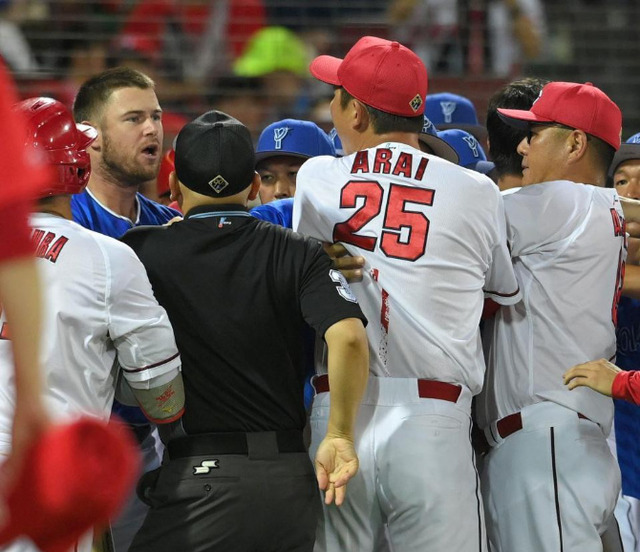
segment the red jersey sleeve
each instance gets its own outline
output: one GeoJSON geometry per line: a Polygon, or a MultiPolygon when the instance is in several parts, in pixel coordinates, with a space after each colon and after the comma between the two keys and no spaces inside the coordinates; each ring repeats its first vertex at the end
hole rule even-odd
{"type": "Polygon", "coordinates": [[[615,376],[612,388],[612,396],[617,399],[626,400],[640,406],[640,371],[622,371],[615,376]]]}

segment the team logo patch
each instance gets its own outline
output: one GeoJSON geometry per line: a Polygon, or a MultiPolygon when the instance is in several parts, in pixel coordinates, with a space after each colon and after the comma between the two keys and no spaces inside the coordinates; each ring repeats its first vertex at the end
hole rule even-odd
{"type": "Polygon", "coordinates": [[[210,473],[211,469],[219,469],[218,460],[214,458],[214,460],[203,460],[199,466],[193,466],[194,470],[194,475],[205,474],[210,473]]]}
{"type": "Polygon", "coordinates": [[[331,280],[337,284],[336,288],[340,296],[346,300],[357,304],[357,298],[353,293],[346,279],[343,274],[339,271],[334,269],[330,269],[329,273],[331,280]]]}
{"type": "Polygon", "coordinates": [[[479,157],[478,144],[477,140],[472,136],[464,136],[463,139],[471,150],[473,154],[474,157],[479,157]]]}
{"type": "Polygon", "coordinates": [[[291,130],[287,127],[280,127],[274,129],[274,149],[278,150],[282,149],[282,141],[291,130]]]}
{"type": "Polygon", "coordinates": [[[423,101],[422,97],[418,94],[416,94],[416,96],[411,100],[409,104],[411,108],[415,113],[419,110],[423,103],[423,101]]]}
{"type": "Polygon", "coordinates": [[[444,101],[440,103],[441,108],[444,118],[444,123],[452,123],[452,116],[455,111],[457,107],[457,103],[453,101],[444,101]]]}
{"type": "Polygon", "coordinates": [[[218,194],[222,192],[229,184],[221,175],[218,175],[208,182],[208,185],[212,188],[214,192],[218,193],[218,194]]]}

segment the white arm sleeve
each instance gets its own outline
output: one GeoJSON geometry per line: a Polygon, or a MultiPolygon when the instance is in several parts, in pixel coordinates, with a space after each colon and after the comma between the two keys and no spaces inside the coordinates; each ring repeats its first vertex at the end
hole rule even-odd
{"type": "Polygon", "coordinates": [[[107,298],[108,324],[110,336],[117,350],[119,362],[129,383],[142,383],[166,374],[175,373],[181,363],[172,328],[165,310],[159,305],[154,295],[144,267],[131,249],[123,243],[117,241],[117,247],[109,248],[105,255],[109,262],[110,280],[110,288],[107,298]]]}

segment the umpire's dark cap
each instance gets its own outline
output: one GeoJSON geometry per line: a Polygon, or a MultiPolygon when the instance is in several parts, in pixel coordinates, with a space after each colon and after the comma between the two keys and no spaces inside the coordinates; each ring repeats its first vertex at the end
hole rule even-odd
{"type": "Polygon", "coordinates": [[[177,137],[175,148],[175,171],[180,182],[192,191],[211,197],[227,197],[239,193],[250,185],[254,177],[255,155],[252,139],[247,127],[234,118],[220,111],[209,111],[183,127],[177,137]]]}

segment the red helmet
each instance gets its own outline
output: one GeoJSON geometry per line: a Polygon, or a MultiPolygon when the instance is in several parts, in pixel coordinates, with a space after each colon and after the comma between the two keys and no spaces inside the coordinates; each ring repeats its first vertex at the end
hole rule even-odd
{"type": "Polygon", "coordinates": [[[71,113],[61,102],[45,97],[27,99],[16,104],[15,109],[21,113],[27,124],[27,144],[45,152],[49,163],[58,169],[58,179],[41,190],[40,196],[82,193],[90,177],[90,158],[86,149],[97,137],[97,130],[90,126],[75,123],[71,113]]]}

